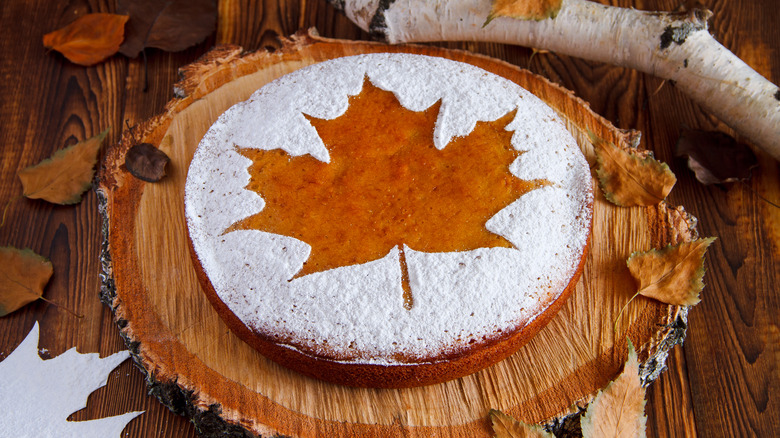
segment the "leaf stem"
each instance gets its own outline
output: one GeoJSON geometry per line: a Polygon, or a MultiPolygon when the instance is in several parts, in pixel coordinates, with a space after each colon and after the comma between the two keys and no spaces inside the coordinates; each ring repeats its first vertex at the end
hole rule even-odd
{"type": "Polygon", "coordinates": [[[404,308],[407,310],[411,310],[413,306],[414,302],[410,285],[408,267],[403,247],[403,245],[398,245],[399,253],[399,259],[401,267],[404,308]]]}
{"type": "Polygon", "coordinates": [[[79,319],[85,318],[84,317],[84,315],[80,315],[69,309],[59,304],[47,299],[42,296],[41,295],[40,299],[47,303],[52,305],[69,313],[73,316],[79,319]]]}
{"type": "Polygon", "coordinates": [[[739,181],[750,191],[756,196],[770,205],[776,208],[780,209],[780,205],[777,204],[769,200],[763,196],[750,186],[746,181],[742,180],[739,181]]]}
{"type": "Polygon", "coordinates": [[[2,216],[2,220],[0,220],[0,227],[1,229],[4,225],[6,220],[7,213],[11,205],[12,204],[23,197],[23,195],[16,195],[18,196],[12,198],[8,201],[7,202],[3,210],[2,216]]]}
{"type": "Polygon", "coordinates": [[[631,298],[621,309],[617,317],[616,318],[614,326],[614,333],[617,333],[618,324],[622,315],[622,314],[627,307],[640,293],[640,291],[637,291],[631,298]]]}

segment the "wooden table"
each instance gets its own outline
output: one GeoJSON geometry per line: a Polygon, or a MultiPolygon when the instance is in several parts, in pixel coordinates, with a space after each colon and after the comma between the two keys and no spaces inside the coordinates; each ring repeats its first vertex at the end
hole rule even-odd
{"type": "MultiPolygon", "coordinates": [[[[672,351],[667,363],[669,368],[648,391],[648,436],[780,436],[780,229],[780,210],[760,198],[780,203],[780,164],[759,151],[760,166],[748,183],[703,187],[673,151],[681,126],[729,131],[725,125],[703,111],[667,81],[629,70],[547,53],[533,55],[529,48],[495,44],[466,43],[445,45],[483,53],[528,68],[574,91],[618,127],[641,130],[644,144],[671,167],[679,181],[668,202],[682,205],[698,218],[701,235],[719,237],[708,253],[703,302],[690,311],[687,341],[672,351]]],[[[5,203],[23,191],[15,172],[44,158],[57,149],[95,135],[110,126],[109,142],[117,141],[123,128],[159,113],[172,96],[178,68],[193,61],[215,44],[238,44],[249,50],[280,47],[276,37],[315,25],[322,36],[350,39],[369,38],[323,0],[253,1],[221,0],[217,33],[201,44],[178,54],[148,49],[148,89],[144,91],[144,61],[117,56],[92,68],[77,67],[42,46],[42,34],[65,25],[83,13],[115,11],[114,1],[37,2],[6,0],[0,6],[0,145],[3,154],[0,172],[0,202],[5,203]]],[[[55,272],[44,297],[85,317],[79,319],[40,300],[0,320],[0,361],[12,352],[38,320],[41,327],[40,345],[51,358],[74,346],[81,352],[98,352],[103,356],[125,348],[108,308],[98,302],[100,223],[95,194],[89,191],[81,204],[70,208],[24,199],[11,203],[0,236],[0,244],[30,248],[52,260],[55,272]]],[[[715,12],[709,26],[716,38],[771,81],[780,83],[780,12],[774,0],[706,0],[698,2],[715,12]]],[[[186,418],[175,416],[148,394],[142,375],[128,360],[111,375],[107,386],[91,394],[85,409],[72,415],[71,420],[86,420],[136,410],[147,411],[124,429],[127,436],[191,437],[197,434],[186,418]]],[[[683,2],[676,0],[612,0],[610,4],[641,9],[671,10],[683,2]]]]}

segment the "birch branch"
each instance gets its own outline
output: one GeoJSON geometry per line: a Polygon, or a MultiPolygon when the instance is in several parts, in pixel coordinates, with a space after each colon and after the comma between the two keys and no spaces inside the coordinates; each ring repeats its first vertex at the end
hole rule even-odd
{"type": "Polygon", "coordinates": [[[661,78],[675,81],[676,85],[704,108],[775,158],[780,161],[780,89],[755,71],[714,39],[708,31],[707,22],[712,13],[705,10],[695,10],[684,14],[661,12],[649,12],[603,5],[585,0],[563,0],[562,8],[554,19],[535,21],[498,17],[483,27],[491,8],[491,0],[330,0],[360,27],[390,43],[444,41],[485,41],[520,45],[635,69],[661,78]]]}

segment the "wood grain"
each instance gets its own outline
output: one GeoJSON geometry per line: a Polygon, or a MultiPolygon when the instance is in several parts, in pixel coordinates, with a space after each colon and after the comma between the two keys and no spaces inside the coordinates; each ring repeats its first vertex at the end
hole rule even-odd
{"type": "MultiPolygon", "coordinates": [[[[720,237],[707,256],[708,271],[702,304],[691,310],[687,342],[670,356],[668,372],[652,385],[648,408],[648,436],[680,436],[695,432],[702,436],[780,436],[780,390],[779,275],[775,260],[780,260],[780,217],[778,209],[761,200],[756,193],[777,203],[780,198],[780,170],[777,163],[764,155],[748,186],[705,187],[698,184],[673,152],[680,125],[729,131],[676,90],[673,84],[645,75],[549,53],[532,54],[531,49],[497,44],[449,43],[441,46],[466,49],[498,57],[562,83],[621,128],[640,129],[644,145],[668,162],[680,180],[670,196],[671,205],[681,204],[700,219],[701,234],[720,237]]],[[[0,145],[0,202],[4,203],[22,193],[16,171],[51,154],[54,150],[91,136],[112,125],[109,142],[117,141],[127,119],[131,125],[161,112],[177,79],[176,69],[195,60],[216,42],[239,44],[251,50],[275,44],[273,34],[286,35],[315,25],[323,36],[355,39],[368,37],[323,1],[299,0],[272,2],[220,0],[219,32],[203,44],[178,54],[149,50],[149,90],[143,91],[144,62],[117,57],[93,68],[76,67],[41,46],[40,37],[85,12],[110,12],[116,9],[113,1],[32,2],[7,0],[0,5],[0,145]]],[[[104,356],[124,348],[108,310],[98,302],[99,218],[93,193],[76,207],[54,207],[39,201],[16,200],[9,207],[5,224],[0,230],[0,244],[31,248],[55,261],[55,274],[44,295],[85,316],[80,320],[40,301],[0,320],[0,359],[6,357],[21,341],[37,319],[41,324],[41,344],[54,356],[76,345],[83,352],[99,351],[104,356]]],[[[641,9],[675,9],[680,4],[702,4],[716,13],[709,25],[718,40],[776,83],[780,81],[779,34],[780,11],[773,0],[611,0],[605,3],[641,9]]],[[[109,386],[91,396],[86,409],[72,416],[76,419],[96,418],[132,410],[147,410],[125,429],[127,436],[193,437],[196,430],[184,419],[171,413],[147,393],[142,374],[126,362],[109,378],[109,386]]]]}

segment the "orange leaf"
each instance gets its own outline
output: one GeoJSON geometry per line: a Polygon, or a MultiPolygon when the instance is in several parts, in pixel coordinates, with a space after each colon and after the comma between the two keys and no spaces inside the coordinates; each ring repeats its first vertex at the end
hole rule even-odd
{"type": "Polygon", "coordinates": [[[548,432],[536,425],[529,425],[523,422],[517,420],[497,410],[491,409],[489,415],[491,420],[492,428],[496,438],[554,438],[554,435],[548,432]]]}
{"type": "Polygon", "coordinates": [[[124,39],[124,28],[129,16],[103,13],[93,13],[81,16],[70,24],[60,29],[44,35],[43,40],[44,46],[62,53],[67,59],[74,63],[85,66],[89,66],[102,61],[116,53],[124,39]]]}
{"type": "Polygon", "coordinates": [[[50,261],[28,249],[21,250],[9,246],[0,248],[0,317],[4,316],[41,297],[44,289],[53,273],[53,267],[50,261]]]}
{"type": "Polygon", "coordinates": [[[513,133],[503,128],[515,117],[513,112],[493,122],[479,122],[469,136],[454,139],[440,151],[433,144],[434,124],[439,112],[439,103],[422,112],[413,112],[402,107],[393,93],[379,89],[366,80],[362,93],[350,99],[347,112],[332,121],[308,117],[329,150],[331,161],[326,163],[310,156],[291,157],[281,150],[241,149],[241,153],[252,160],[250,167],[251,180],[247,188],[259,192],[267,203],[262,211],[236,223],[227,230],[255,229],[297,238],[311,246],[310,256],[296,277],[343,266],[365,263],[382,258],[394,247],[399,247],[406,307],[412,306],[403,250],[404,245],[423,252],[465,251],[485,247],[512,247],[508,240],[485,229],[486,221],[522,195],[547,183],[543,181],[524,181],[511,174],[508,166],[521,154],[509,144],[513,133]]]}
{"type": "Polygon", "coordinates": [[[507,17],[525,20],[533,20],[538,21],[550,18],[551,19],[555,18],[559,12],[562,6],[562,0],[493,0],[491,11],[484,25],[486,25],[495,18],[502,17],[507,17]]]}
{"type": "Polygon", "coordinates": [[[24,196],[33,199],[40,199],[59,204],[71,204],[78,203],[81,199],[81,194],[90,187],[94,174],[94,167],[97,161],[98,153],[104,139],[108,133],[108,129],[98,135],[69,147],[58,151],[50,157],[33,166],[28,167],[19,171],[18,175],[22,182],[24,196]]]}
{"type": "Polygon", "coordinates": [[[649,156],[643,158],[619,148],[608,142],[592,137],[597,159],[597,174],[601,188],[608,200],[616,205],[626,207],[655,205],[664,200],[671,190],[676,182],[676,178],[667,165],[656,160],[649,156]]]}
{"type": "Polygon", "coordinates": [[[639,282],[639,294],[673,305],[695,305],[700,301],[699,294],[704,286],[702,279],[704,274],[704,255],[709,246],[716,238],[705,238],[690,242],[685,242],[675,246],[668,246],[661,250],[653,250],[646,252],[638,252],[631,255],[627,262],[630,272],[639,282]]]}
{"type": "Polygon", "coordinates": [[[639,376],[639,366],[637,356],[633,345],[629,339],[628,344],[628,358],[621,374],[601,391],[596,396],[581,419],[582,433],[584,438],[608,437],[613,438],[628,438],[645,437],[646,418],[644,414],[645,400],[645,391],[641,384],[639,376]]]}

